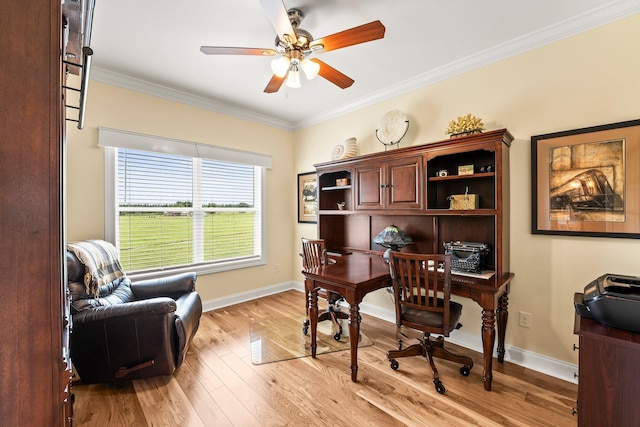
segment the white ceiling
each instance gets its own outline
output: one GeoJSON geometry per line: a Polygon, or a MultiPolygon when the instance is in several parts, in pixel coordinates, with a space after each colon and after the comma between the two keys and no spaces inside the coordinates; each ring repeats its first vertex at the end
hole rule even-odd
{"type": "Polygon", "coordinates": [[[383,39],[320,54],[317,57],[355,80],[351,87],[343,90],[320,77],[310,81],[302,77],[302,88],[292,89],[283,86],[278,93],[267,94],[263,91],[271,77],[270,58],[254,56],[207,56],[198,51],[201,45],[266,48],[274,48],[275,32],[259,0],[184,0],[180,2],[165,0],[96,0],[91,45],[94,51],[91,78],[232,115],[288,129],[302,128],[361,107],[592,28],[640,12],[640,0],[315,0],[285,0],[285,8],[298,8],[306,15],[300,26],[318,38],[379,19],[387,29],[383,39]]]}

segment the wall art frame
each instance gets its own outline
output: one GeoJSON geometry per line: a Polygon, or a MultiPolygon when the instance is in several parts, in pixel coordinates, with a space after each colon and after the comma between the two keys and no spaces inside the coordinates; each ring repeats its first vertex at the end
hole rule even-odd
{"type": "Polygon", "coordinates": [[[298,223],[317,223],[318,213],[318,180],[316,172],[307,172],[298,174],[297,196],[298,212],[298,223]]]}
{"type": "Polygon", "coordinates": [[[531,233],[536,234],[595,237],[630,238],[640,238],[640,120],[627,121],[533,136],[531,138],[531,179],[532,213],[531,233]]]}

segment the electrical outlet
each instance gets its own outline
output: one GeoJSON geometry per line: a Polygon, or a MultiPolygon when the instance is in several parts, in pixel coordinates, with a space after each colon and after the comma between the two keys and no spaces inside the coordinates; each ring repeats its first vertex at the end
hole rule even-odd
{"type": "Polygon", "coordinates": [[[279,273],[280,271],[280,264],[275,264],[275,273],[279,273]]]}
{"type": "Polygon", "coordinates": [[[530,328],[531,328],[532,324],[532,314],[527,312],[520,311],[519,314],[519,323],[521,327],[530,328]]]}

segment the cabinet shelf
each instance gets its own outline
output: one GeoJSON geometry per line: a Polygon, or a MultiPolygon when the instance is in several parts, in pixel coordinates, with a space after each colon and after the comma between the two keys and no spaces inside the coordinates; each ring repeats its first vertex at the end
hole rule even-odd
{"type": "Polygon", "coordinates": [[[332,209],[328,210],[324,209],[323,210],[319,210],[318,213],[320,215],[349,215],[354,213],[354,211],[350,210],[346,210],[332,209]]]}
{"type": "Polygon", "coordinates": [[[470,179],[489,178],[495,176],[495,172],[486,172],[482,173],[477,173],[466,175],[459,175],[437,176],[433,176],[428,178],[429,181],[446,181],[459,180],[470,179]]]}
{"type": "Polygon", "coordinates": [[[321,190],[324,191],[333,191],[342,190],[351,189],[351,185],[346,185],[344,186],[334,186],[322,187],[321,190]]]}
{"type": "Polygon", "coordinates": [[[494,209],[480,209],[458,210],[452,210],[447,208],[443,208],[439,209],[428,209],[424,212],[428,215],[441,216],[492,216],[497,215],[497,211],[494,209]]]}

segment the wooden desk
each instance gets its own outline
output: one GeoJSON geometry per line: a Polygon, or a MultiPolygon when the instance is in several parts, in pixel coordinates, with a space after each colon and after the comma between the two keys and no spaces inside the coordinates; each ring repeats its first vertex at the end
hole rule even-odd
{"type": "Polygon", "coordinates": [[[316,338],[318,311],[318,289],[321,288],[338,293],[343,296],[349,305],[349,334],[351,357],[351,373],[352,381],[356,382],[358,369],[357,362],[357,352],[361,318],[359,314],[359,304],[367,293],[392,285],[388,266],[380,255],[354,252],[355,253],[336,258],[336,263],[309,269],[302,271],[306,278],[305,283],[305,288],[308,298],[311,338],[311,347],[312,357],[316,358],[316,338]]]}
{"type": "MultiPolygon", "coordinates": [[[[392,286],[388,266],[380,254],[375,254],[354,252],[353,254],[336,258],[336,263],[302,271],[305,276],[305,289],[308,299],[311,334],[311,344],[312,358],[316,355],[316,339],[318,308],[317,304],[318,290],[321,288],[341,294],[350,306],[349,319],[349,330],[351,357],[351,371],[352,381],[357,381],[357,349],[360,325],[359,304],[367,293],[385,287],[392,286]]],[[[489,286],[485,280],[452,274],[452,292],[457,295],[473,299],[483,308],[482,317],[482,335],[484,360],[483,381],[485,390],[491,390],[492,374],[492,357],[496,334],[496,314],[498,319],[498,361],[503,363],[505,334],[508,317],[508,300],[509,284],[514,275],[510,273],[501,281],[500,287],[493,286],[493,280],[489,286]]]]}

